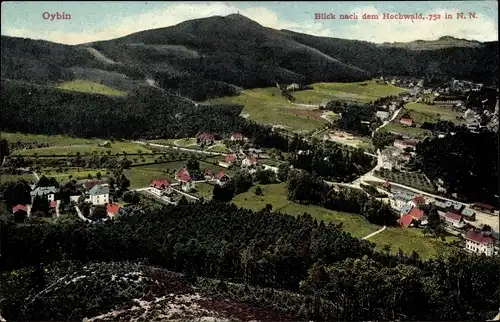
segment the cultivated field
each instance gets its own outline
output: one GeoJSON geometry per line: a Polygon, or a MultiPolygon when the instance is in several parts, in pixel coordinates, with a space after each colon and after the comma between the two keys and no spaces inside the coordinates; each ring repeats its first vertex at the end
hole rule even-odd
{"type": "Polygon", "coordinates": [[[315,111],[291,104],[284,98],[276,87],[268,87],[270,88],[243,90],[240,96],[217,98],[209,101],[209,103],[216,104],[239,104],[244,106],[243,113],[247,115],[251,119],[261,123],[276,125],[281,125],[292,131],[308,131],[317,129],[322,127],[328,122],[321,118],[321,111],[315,111]]]}
{"type": "Polygon", "coordinates": [[[424,122],[435,123],[440,120],[445,121],[450,121],[458,124],[462,122],[461,120],[457,120],[457,116],[459,116],[463,113],[456,111],[454,111],[450,108],[442,107],[434,105],[429,105],[421,103],[413,103],[405,105],[405,111],[400,112],[402,113],[407,112],[417,124],[422,125],[424,122]]]}
{"type": "Polygon", "coordinates": [[[424,191],[432,193],[435,192],[435,188],[426,178],[423,174],[414,172],[401,172],[391,171],[387,169],[381,169],[378,171],[376,171],[375,175],[393,182],[408,186],[424,191]]]}
{"type": "Polygon", "coordinates": [[[422,139],[426,137],[431,136],[431,131],[423,129],[416,127],[409,127],[395,122],[399,122],[397,119],[392,122],[388,124],[384,127],[380,129],[380,131],[385,132],[394,132],[414,138],[418,139],[422,139]]]}
{"type": "Polygon", "coordinates": [[[4,183],[22,180],[24,180],[30,183],[33,182],[37,181],[36,180],[35,176],[31,174],[14,175],[6,174],[0,174],[0,184],[4,184],[4,183]]]}
{"type": "Polygon", "coordinates": [[[51,146],[63,146],[76,145],[93,144],[97,144],[103,140],[95,139],[75,138],[67,136],[57,135],[45,135],[29,134],[21,133],[1,132],[0,134],[1,138],[13,143],[20,142],[38,143],[42,144],[47,144],[51,146]]]}
{"type": "Polygon", "coordinates": [[[75,155],[79,152],[81,155],[90,154],[100,154],[104,155],[109,153],[112,155],[127,153],[125,154],[135,154],[139,153],[144,154],[150,154],[153,152],[146,147],[147,146],[126,142],[117,142],[112,143],[108,146],[101,147],[98,143],[88,144],[57,146],[53,146],[41,148],[26,149],[14,151],[11,155],[40,156],[50,156],[57,155],[55,156],[75,155]]]}
{"type": "Polygon", "coordinates": [[[293,93],[294,96],[297,100],[297,102],[309,104],[318,104],[325,103],[332,100],[340,100],[353,101],[365,103],[376,100],[377,98],[400,94],[406,90],[390,85],[377,83],[373,81],[365,81],[367,82],[349,83],[318,83],[312,84],[313,89],[311,90],[298,91],[293,93]]]}
{"type": "Polygon", "coordinates": [[[114,96],[126,96],[128,93],[118,90],[114,89],[105,85],[90,81],[86,80],[75,80],[64,82],[58,85],[57,88],[65,90],[69,90],[81,92],[100,94],[114,96]]]}
{"type": "Polygon", "coordinates": [[[61,182],[65,182],[71,179],[80,180],[89,179],[90,177],[94,179],[97,178],[97,173],[100,173],[102,178],[107,177],[107,169],[93,169],[77,168],[73,168],[63,172],[59,172],[55,169],[44,168],[40,173],[36,173],[40,176],[52,177],[61,182]]]}

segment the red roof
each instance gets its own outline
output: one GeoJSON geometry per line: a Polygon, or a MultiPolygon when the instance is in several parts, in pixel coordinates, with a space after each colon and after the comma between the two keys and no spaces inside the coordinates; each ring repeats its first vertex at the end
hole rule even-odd
{"type": "Polygon", "coordinates": [[[417,142],[413,140],[395,140],[394,143],[396,145],[402,145],[410,147],[415,147],[417,144],[417,142]]]}
{"type": "Polygon", "coordinates": [[[417,205],[419,204],[423,204],[425,203],[425,199],[424,197],[420,195],[421,196],[417,196],[413,198],[413,203],[414,201],[417,205]]]}
{"type": "Polygon", "coordinates": [[[16,213],[17,211],[22,210],[26,212],[27,212],[27,207],[28,206],[19,204],[15,206],[12,209],[12,213],[16,213]]]}
{"type": "Polygon", "coordinates": [[[119,210],[121,205],[117,204],[108,203],[106,207],[109,214],[116,215],[116,214],[119,210]]]}
{"type": "Polygon", "coordinates": [[[102,184],[105,182],[101,180],[89,180],[84,183],[86,189],[88,190],[92,189],[95,185],[102,184]]]}
{"type": "Polygon", "coordinates": [[[154,187],[159,188],[163,186],[165,187],[169,186],[169,183],[167,179],[155,179],[154,181],[153,179],[151,186],[154,187]]]}
{"type": "Polygon", "coordinates": [[[206,168],[204,172],[205,174],[206,175],[213,175],[213,173],[211,169],[207,168],[207,170],[206,168]]]}
{"type": "Polygon", "coordinates": [[[487,204],[481,203],[474,203],[474,206],[477,207],[489,210],[493,210],[495,209],[494,206],[492,206],[487,204]]]}
{"type": "Polygon", "coordinates": [[[55,208],[57,205],[57,201],[50,201],[50,208],[55,208]]]}
{"type": "Polygon", "coordinates": [[[467,239],[484,244],[489,244],[494,242],[494,238],[493,238],[489,236],[484,236],[481,232],[477,232],[473,229],[472,229],[468,231],[466,235],[466,239],[467,239]]]}
{"type": "Polygon", "coordinates": [[[225,159],[225,162],[228,163],[234,162],[236,159],[236,155],[234,154],[228,154],[225,159]]]}
{"type": "Polygon", "coordinates": [[[200,139],[210,140],[214,140],[214,134],[208,133],[201,133],[197,135],[197,138],[200,139]]]}
{"type": "Polygon", "coordinates": [[[235,139],[242,139],[245,137],[240,133],[233,133],[231,137],[235,139]]]}
{"type": "Polygon", "coordinates": [[[178,170],[176,174],[177,177],[180,177],[184,175],[189,175],[189,172],[186,170],[188,169],[182,168],[178,170]]]}
{"type": "Polygon", "coordinates": [[[414,218],[409,214],[400,218],[399,221],[400,225],[402,225],[404,227],[409,227],[412,222],[414,218]]]}
{"type": "Polygon", "coordinates": [[[413,207],[408,214],[410,216],[413,218],[420,220],[424,215],[424,212],[421,210],[415,207],[413,207]]]}
{"type": "Polygon", "coordinates": [[[456,221],[460,221],[462,219],[462,215],[456,214],[457,213],[447,212],[445,216],[446,216],[446,218],[456,221]]]}
{"type": "Polygon", "coordinates": [[[413,121],[412,120],[411,118],[401,118],[400,121],[400,123],[407,124],[407,125],[411,125],[413,121]]]}
{"type": "Polygon", "coordinates": [[[229,177],[222,171],[220,171],[217,175],[217,179],[220,180],[224,177],[229,177]]]}

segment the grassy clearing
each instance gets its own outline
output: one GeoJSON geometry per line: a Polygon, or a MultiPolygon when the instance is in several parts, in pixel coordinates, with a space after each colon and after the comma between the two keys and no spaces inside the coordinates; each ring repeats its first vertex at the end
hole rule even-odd
{"type": "Polygon", "coordinates": [[[97,178],[97,174],[99,171],[104,179],[107,173],[107,169],[89,169],[79,168],[71,169],[67,171],[61,173],[56,171],[56,169],[45,168],[37,175],[41,176],[44,175],[47,177],[53,177],[59,181],[64,182],[70,180],[70,175],[72,179],[81,180],[88,179],[89,174],[93,179],[97,178]]]}
{"type": "Polygon", "coordinates": [[[386,125],[388,126],[383,127],[380,131],[393,132],[395,132],[415,138],[420,139],[422,139],[426,137],[431,136],[432,133],[428,130],[423,129],[415,127],[408,127],[404,125],[402,125],[398,123],[390,123],[386,125]]]}
{"type": "Polygon", "coordinates": [[[206,183],[196,183],[196,191],[192,192],[191,193],[191,194],[197,196],[195,197],[203,198],[206,200],[211,200],[212,198],[214,186],[212,184],[206,183]]]}
{"type": "Polygon", "coordinates": [[[93,144],[97,144],[102,141],[97,139],[73,138],[68,136],[56,135],[41,135],[20,133],[2,132],[1,131],[0,136],[10,142],[23,142],[42,143],[47,144],[53,146],[65,146],[76,145],[93,144]]]}
{"type": "Polygon", "coordinates": [[[405,108],[408,112],[414,121],[419,124],[423,124],[425,122],[434,123],[438,121],[438,120],[449,121],[456,123],[461,123],[461,121],[457,120],[457,116],[461,116],[461,113],[457,111],[454,111],[450,108],[442,107],[434,105],[429,105],[421,103],[412,103],[406,105],[405,108]]]}
{"type": "Polygon", "coordinates": [[[35,176],[31,174],[14,175],[6,174],[1,174],[0,177],[0,184],[22,180],[24,180],[28,182],[35,182],[36,180],[35,176]]]}
{"type": "Polygon", "coordinates": [[[316,117],[303,112],[310,112],[293,105],[284,98],[276,87],[271,87],[267,88],[245,90],[238,96],[218,98],[208,101],[212,104],[239,104],[244,106],[243,113],[249,115],[249,118],[258,122],[268,124],[277,124],[282,125],[291,130],[303,130],[308,131],[317,129],[323,127],[327,121],[318,117],[316,117]]]}
{"type": "Polygon", "coordinates": [[[182,139],[174,140],[175,143],[179,146],[187,147],[191,147],[197,144],[197,142],[196,138],[184,138],[182,139]]]}
{"type": "Polygon", "coordinates": [[[88,93],[101,94],[115,96],[125,96],[128,94],[122,91],[111,88],[105,85],[90,81],[84,80],[72,80],[74,81],[69,81],[61,83],[56,87],[59,89],[75,91],[88,93]]]}
{"type": "Polygon", "coordinates": [[[111,155],[115,155],[116,153],[123,154],[123,153],[132,154],[140,153],[145,154],[150,154],[153,152],[143,145],[126,142],[116,142],[112,143],[111,142],[109,147],[101,147],[97,144],[69,145],[71,146],[54,146],[50,147],[19,150],[12,153],[12,155],[39,156],[66,155],[75,155],[79,152],[81,155],[90,154],[99,154],[106,155],[110,151],[111,155]]]}
{"type": "Polygon", "coordinates": [[[222,153],[228,153],[229,151],[225,145],[215,145],[206,149],[208,151],[222,153]]]}
{"type": "Polygon", "coordinates": [[[292,203],[287,200],[287,190],[284,183],[276,184],[262,185],[263,196],[257,196],[254,194],[256,187],[252,187],[249,191],[238,195],[234,197],[233,202],[238,206],[256,211],[262,210],[268,204],[273,204],[273,211],[278,211],[295,216],[308,213],[314,218],[327,222],[342,223],[344,230],[357,237],[362,237],[379,229],[381,227],[369,223],[360,215],[330,210],[316,206],[309,206],[292,203]]]}
{"type": "Polygon", "coordinates": [[[397,95],[405,90],[391,85],[377,83],[373,81],[365,81],[367,82],[349,83],[318,83],[312,84],[313,90],[298,91],[293,94],[297,101],[310,104],[318,104],[333,100],[340,100],[355,101],[365,103],[372,101],[378,98],[393,95],[397,95]]]}
{"type": "Polygon", "coordinates": [[[134,189],[137,188],[142,188],[150,186],[152,180],[157,179],[166,179],[173,180],[174,176],[174,173],[167,174],[167,171],[156,168],[153,168],[146,166],[142,167],[136,167],[124,170],[124,174],[130,181],[130,188],[134,189]]]}
{"type": "Polygon", "coordinates": [[[165,145],[174,146],[174,142],[178,140],[179,139],[160,139],[156,140],[150,140],[146,141],[149,143],[153,143],[165,145]]]}
{"type": "MultiPolygon", "coordinates": [[[[386,245],[391,245],[391,252],[396,253],[400,247],[405,253],[410,253],[415,250],[421,258],[427,259],[435,256],[440,252],[448,252],[452,248],[446,245],[440,240],[424,236],[421,229],[407,228],[387,228],[387,229],[369,239],[372,242],[376,243],[376,249],[381,250],[386,245]]],[[[457,238],[449,236],[446,241],[450,241],[457,238]]]]}

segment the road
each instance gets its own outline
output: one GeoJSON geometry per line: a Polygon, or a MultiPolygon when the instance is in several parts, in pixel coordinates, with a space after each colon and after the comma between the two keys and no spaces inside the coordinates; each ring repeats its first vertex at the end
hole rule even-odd
{"type": "Polygon", "coordinates": [[[75,206],[75,208],[77,212],[78,217],[84,221],[88,222],[92,222],[93,221],[88,218],[84,217],[81,211],[78,206],[75,206]]]}
{"type": "Polygon", "coordinates": [[[223,155],[223,154],[215,152],[205,151],[192,149],[174,146],[157,144],[155,143],[149,143],[141,141],[133,141],[133,143],[145,145],[149,145],[154,147],[167,148],[171,149],[184,151],[198,153],[211,155],[215,156],[219,156],[223,155]]]}
{"type": "Polygon", "coordinates": [[[385,224],[382,228],[362,238],[364,240],[365,240],[385,230],[386,228],[385,224]]]}
{"type": "Polygon", "coordinates": [[[384,121],[382,125],[375,129],[372,133],[372,137],[374,137],[375,133],[379,130],[384,127],[395,119],[399,113],[403,108],[402,106],[400,109],[396,110],[389,120],[384,121]]]}

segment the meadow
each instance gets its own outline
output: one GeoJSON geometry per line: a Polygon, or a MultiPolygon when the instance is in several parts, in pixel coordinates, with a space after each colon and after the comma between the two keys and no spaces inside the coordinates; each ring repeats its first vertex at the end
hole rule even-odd
{"type": "Polygon", "coordinates": [[[146,154],[150,154],[153,152],[145,146],[134,143],[126,142],[116,141],[106,146],[101,146],[96,142],[93,144],[63,145],[29,149],[18,150],[13,152],[12,155],[37,156],[58,156],[75,155],[79,152],[81,155],[90,154],[100,154],[104,155],[109,153],[112,155],[127,153],[125,154],[135,154],[139,153],[146,154]]]}
{"type": "Polygon", "coordinates": [[[71,81],[67,81],[62,83],[57,86],[58,89],[75,91],[89,93],[100,94],[114,96],[126,96],[128,93],[118,90],[117,90],[102,84],[86,80],[73,80],[71,81]]]}
{"type": "Polygon", "coordinates": [[[68,171],[58,172],[57,169],[43,168],[40,173],[36,173],[40,176],[52,177],[56,179],[57,181],[61,182],[65,182],[71,180],[69,179],[82,180],[89,179],[89,176],[94,179],[98,178],[97,177],[97,173],[101,173],[101,178],[106,178],[108,169],[96,169],[74,168],[70,168],[68,171]]]}
{"type": "Polygon", "coordinates": [[[434,105],[429,105],[417,102],[417,103],[406,104],[405,108],[406,112],[411,116],[414,121],[420,125],[424,123],[424,122],[435,123],[440,120],[445,121],[450,121],[457,124],[461,123],[462,121],[457,119],[462,113],[452,110],[452,108],[448,108],[434,105]]]}
{"type": "Polygon", "coordinates": [[[405,91],[404,89],[391,85],[378,83],[374,81],[364,81],[366,82],[348,83],[316,83],[311,85],[314,89],[294,92],[293,95],[297,100],[298,103],[313,104],[323,104],[329,101],[334,100],[356,101],[362,103],[367,103],[376,99],[392,95],[396,95],[405,91]]]}
{"type": "Polygon", "coordinates": [[[31,174],[12,175],[10,174],[0,174],[0,184],[2,184],[15,181],[23,180],[29,183],[33,182],[33,184],[36,180],[35,176],[31,174]]]}
{"type": "Polygon", "coordinates": [[[67,136],[59,135],[50,135],[27,134],[23,133],[1,132],[0,134],[1,138],[13,143],[20,142],[26,142],[38,144],[47,144],[51,146],[63,146],[78,145],[93,144],[97,144],[103,140],[95,139],[75,138],[67,136]]]}
{"type": "Polygon", "coordinates": [[[239,96],[226,97],[216,98],[207,102],[211,104],[238,104],[244,106],[243,111],[249,118],[260,123],[276,125],[281,125],[292,131],[311,131],[323,127],[328,122],[321,118],[321,111],[312,111],[308,109],[301,108],[290,103],[282,96],[278,88],[274,87],[244,90],[239,96]]]}

